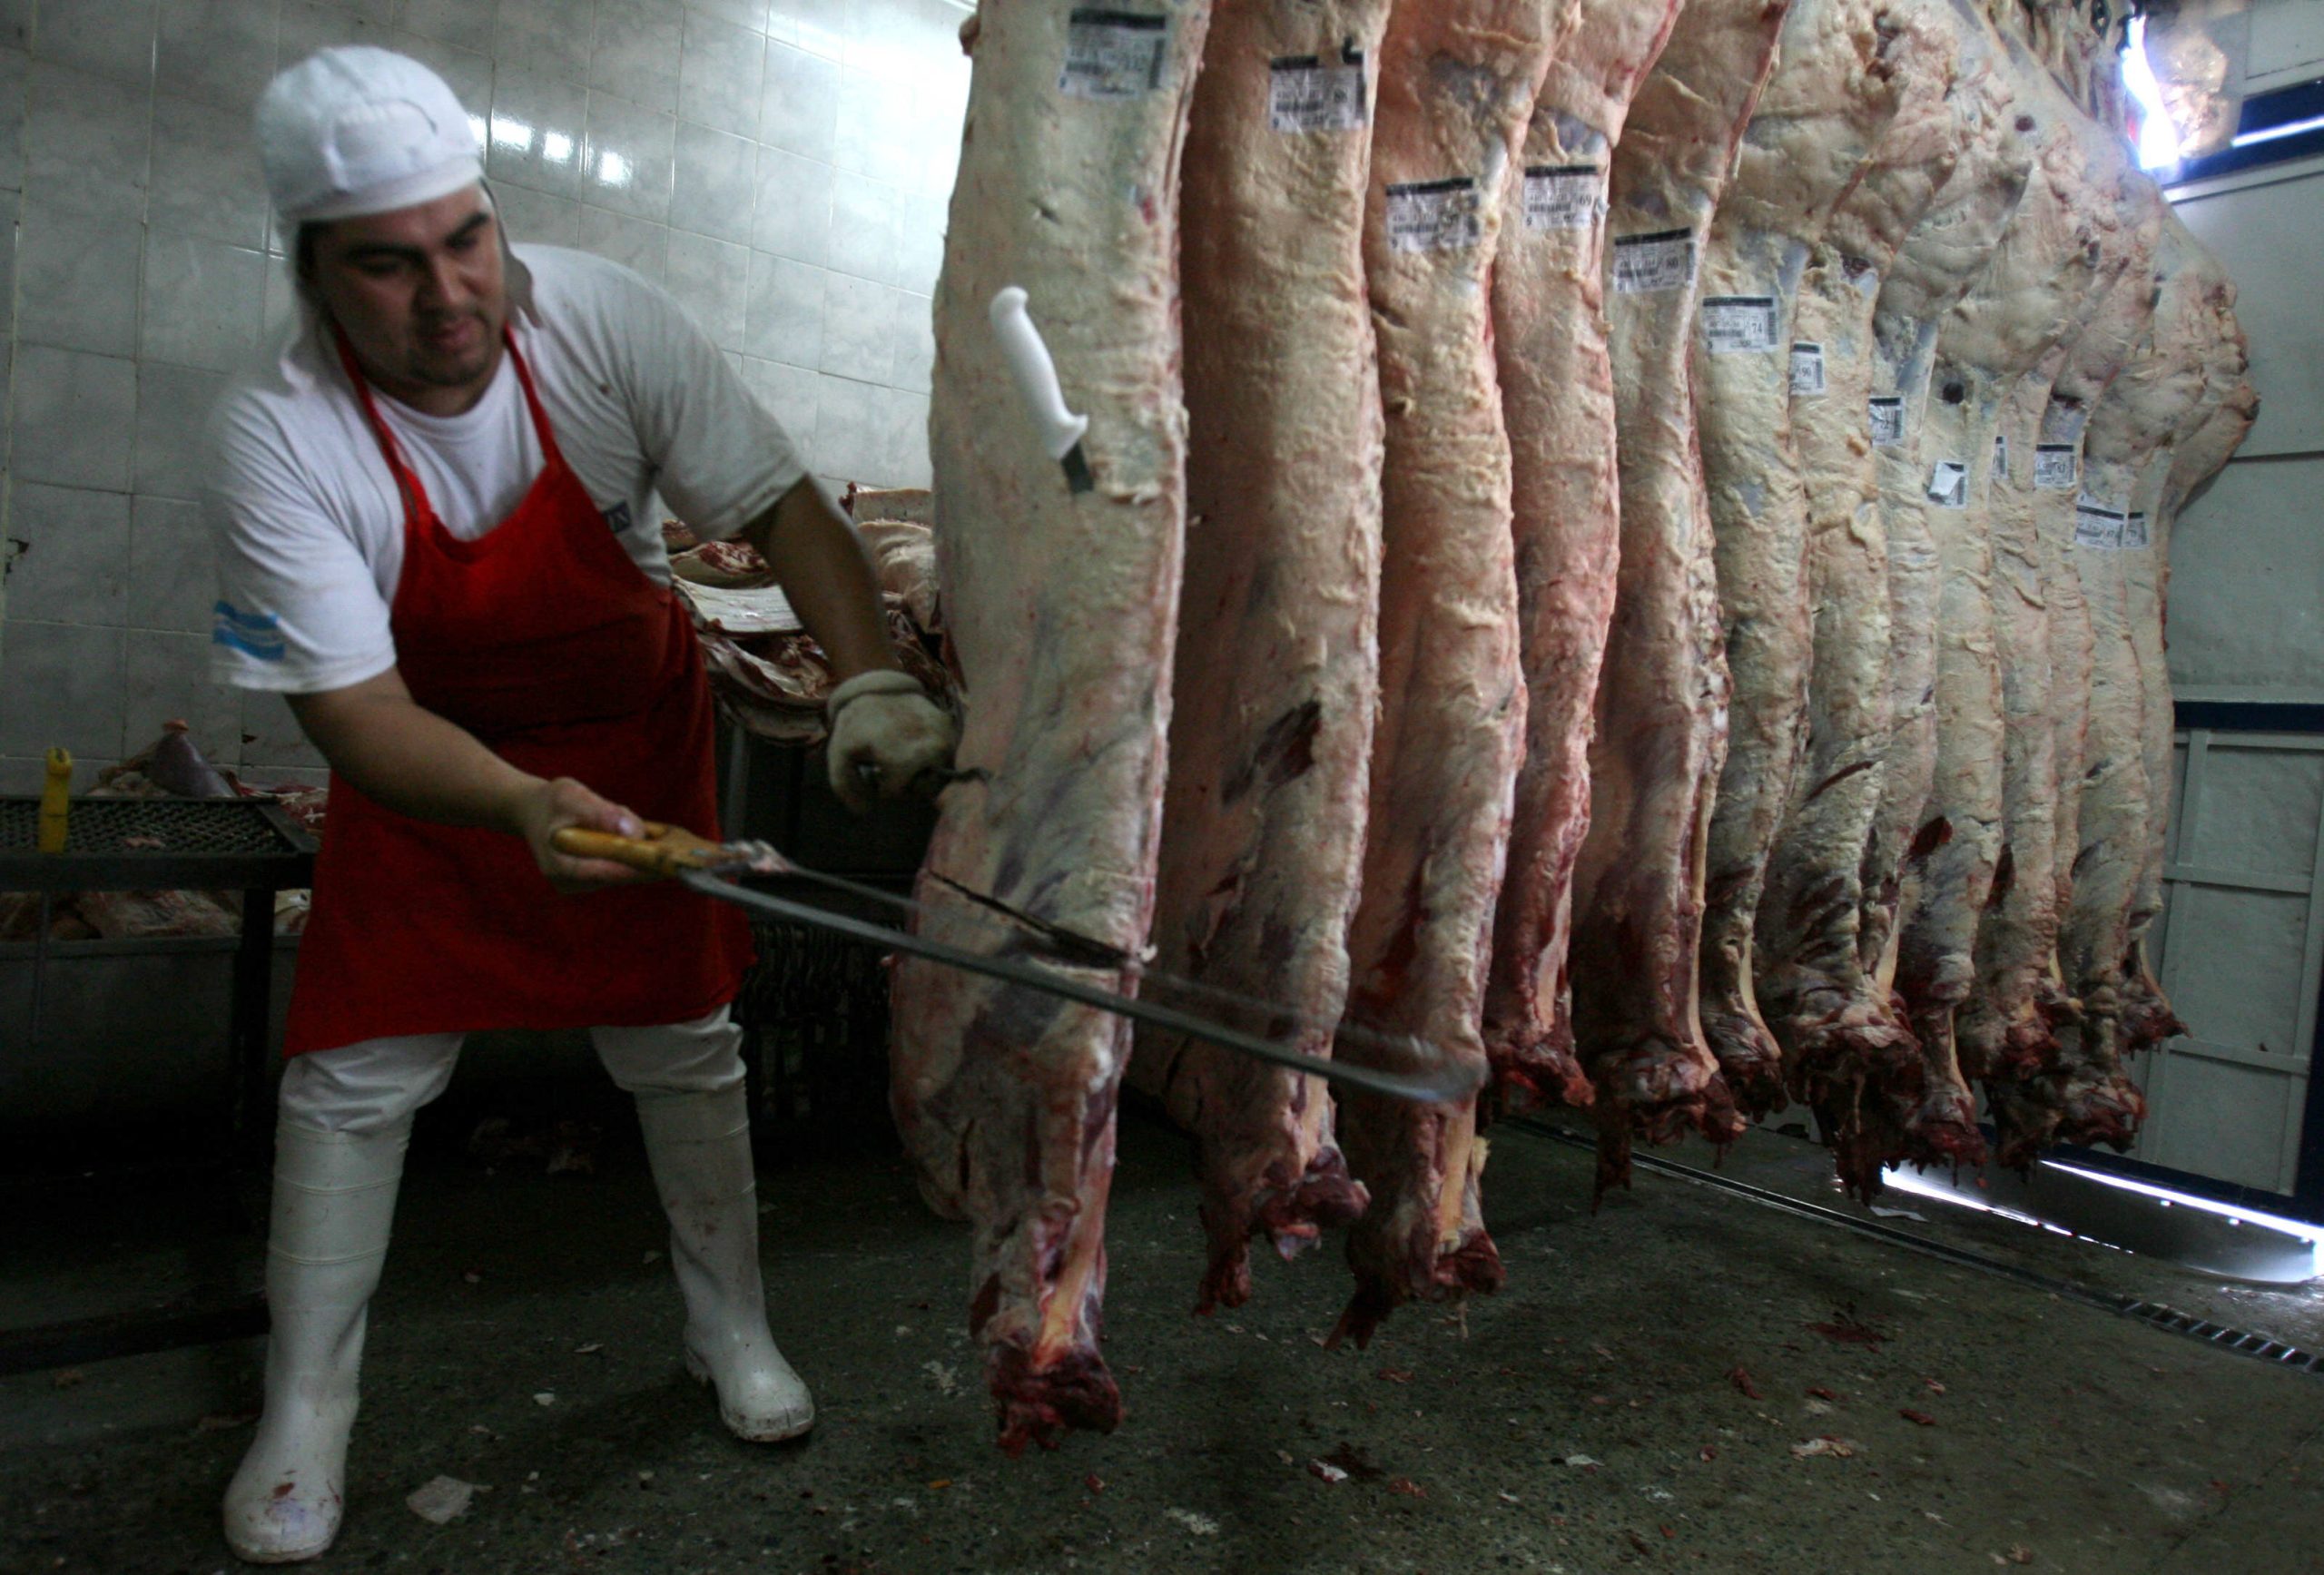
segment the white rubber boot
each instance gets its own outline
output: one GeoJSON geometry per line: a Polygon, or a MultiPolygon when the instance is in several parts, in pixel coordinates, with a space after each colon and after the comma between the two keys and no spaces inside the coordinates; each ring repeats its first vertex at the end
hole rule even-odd
{"type": "Polygon", "coordinates": [[[358,1373],[366,1330],[366,1308],[381,1274],[409,1129],[409,1119],[380,1135],[356,1137],[294,1125],[286,1119],[278,1125],[266,1284],[271,1319],[262,1413],[255,1437],[224,1498],[224,1535],[235,1555],[259,1564],[312,1560],[330,1547],[342,1518],[345,1450],[358,1407],[358,1373]]]}
{"type": "Polygon", "coordinates": [[[719,1093],[646,1094],[636,1101],[652,1170],[671,1226],[672,1258],[687,1311],[684,1347],[688,1373],[714,1387],[724,1425],[742,1439],[768,1443],[808,1432],[815,1417],[811,1393],[778,1351],[767,1326],[760,1268],[754,1172],[750,1150],[746,1097],[740,1088],[719,1093]]]}

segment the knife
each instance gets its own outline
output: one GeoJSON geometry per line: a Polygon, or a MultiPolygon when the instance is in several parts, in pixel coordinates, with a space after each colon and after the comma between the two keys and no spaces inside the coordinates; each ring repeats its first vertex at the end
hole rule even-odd
{"type": "MultiPolygon", "coordinates": [[[[1472,1096],[1482,1084],[1482,1068],[1461,1063],[1417,1039],[1343,1029],[1362,1042],[1391,1049],[1415,1064],[1408,1070],[1393,1070],[1313,1056],[1190,1012],[1092,985],[1043,963],[967,950],[909,931],[749,889],[734,879],[743,875],[796,876],[915,913],[920,905],[869,886],[802,868],[762,842],[714,843],[681,828],[647,822],[639,839],[569,826],[554,833],[553,845],[572,856],[612,861],[656,877],[676,880],[697,892],[773,919],[824,930],[859,941],[1031,989],[1232,1050],[1348,1088],[1416,1104],[1452,1103],[1472,1096]]],[[[1070,965],[1104,970],[1138,968],[1138,959],[1118,947],[1022,914],[1004,904],[949,882],[964,895],[1029,928],[1037,942],[1070,965]]],[[[1297,1024],[1301,1014],[1266,1007],[1190,980],[1145,973],[1146,983],[1255,1007],[1297,1024]]]]}
{"type": "Polygon", "coordinates": [[[1022,288],[1011,284],[998,291],[989,306],[989,319],[1018,389],[1039,431],[1044,448],[1061,466],[1070,493],[1077,495],[1090,492],[1095,485],[1080,442],[1089,425],[1088,416],[1072,414],[1066,406],[1052,357],[1028,311],[1028,294],[1022,288]]]}

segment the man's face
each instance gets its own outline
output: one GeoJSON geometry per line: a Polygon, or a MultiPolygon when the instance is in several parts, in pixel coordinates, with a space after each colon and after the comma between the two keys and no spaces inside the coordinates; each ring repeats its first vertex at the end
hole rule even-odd
{"type": "Polygon", "coordinates": [[[313,240],[310,281],[319,300],[346,333],[367,373],[392,396],[435,414],[458,413],[478,399],[497,371],[507,313],[502,247],[494,215],[479,185],[431,202],[395,212],[318,224],[313,240]]]}

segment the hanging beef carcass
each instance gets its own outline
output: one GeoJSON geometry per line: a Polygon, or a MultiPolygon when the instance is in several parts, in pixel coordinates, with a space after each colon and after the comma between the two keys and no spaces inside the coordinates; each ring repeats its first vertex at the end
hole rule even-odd
{"type": "MultiPolygon", "coordinates": [[[[919,888],[927,933],[987,950],[1018,943],[948,881],[1132,951],[1145,944],[1151,917],[1184,524],[1184,427],[1177,359],[1177,174],[1186,115],[1207,17],[1207,0],[1153,0],[1103,12],[1058,0],[1009,0],[970,21],[974,76],[936,312],[939,349],[931,417],[940,578],[950,640],[970,696],[960,763],[976,777],[950,788],[919,888]],[[1026,290],[1069,403],[1089,419],[1082,447],[1094,487],[1074,492],[1020,404],[988,317],[989,302],[1010,284],[1026,290]]],[[[895,975],[892,1106],[931,1205],[974,1225],[970,1321],[1011,1449],[1065,1427],[1111,1428],[1120,1417],[1118,1393],[1098,1346],[1117,1091],[1129,1039],[1119,1019],[957,972],[904,962],[895,975]]],[[[1096,983],[1130,989],[1135,977],[1106,973],[1096,983]]]]}
{"type": "Polygon", "coordinates": [[[1992,1085],[2034,1074],[2054,1055],[2056,1027],[2072,1014],[2055,968],[2056,909],[2054,828],[2060,792],[2048,583],[2036,487],[2041,430],[2070,362],[2084,383],[2126,359],[2154,301],[2154,255],[2165,211],[2159,190],[2132,163],[2121,138],[2077,112],[2073,122],[2083,143],[2083,200],[2102,214],[2110,202],[2122,221],[2105,249],[2068,333],[2022,379],[2004,404],[1994,438],[1987,527],[1993,548],[1994,638],[2003,686],[2003,812],[1992,888],[1978,923],[1974,950],[1974,985],[1955,1017],[1956,1047],[1965,1072],[1992,1085]]]}
{"type": "MultiPolygon", "coordinates": [[[[1375,349],[1361,255],[1374,82],[1390,0],[1216,0],[1187,133],[1182,201],[1188,521],[1156,919],[1157,967],[1237,996],[1281,1002],[1295,1019],[1288,1042],[1308,1054],[1327,1053],[1348,986],[1346,940],[1361,873],[1377,679],[1381,419],[1375,349]]],[[[1197,1137],[1208,1259],[1199,1305],[1240,1305],[1249,1295],[1248,1239],[1262,1234],[1285,1256],[1361,1212],[1365,1196],[1346,1173],[1322,1082],[1177,1036],[1141,1029],[1130,1078],[1197,1137]]]]}
{"type": "Polygon", "coordinates": [[[2003,408],[2017,382],[2073,327],[2124,222],[2113,192],[2088,192],[2089,158],[2077,132],[2085,122],[2014,39],[2004,40],[2021,124],[2036,154],[2033,178],[1983,277],[1942,324],[1923,421],[1921,494],[1938,562],[1935,688],[1937,748],[1930,791],[1907,864],[1914,884],[1900,919],[1896,979],[1922,1048],[1930,1082],[1911,1135],[1910,1157],[1943,1162],[1983,1156],[1955,1039],[1955,1012],[1972,987],[1976,923],[1991,891],[2000,842],[2004,741],[2002,686],[1992,602],[1993,548],[1988,522],[1993,447],[2003,408]]]}
{"type": "Polygon", "coordinates": [[[1574,868],[1590,820],[1590,753],[1597,686],[1614,603],[1620,524],[1613,386],[1607,353],[1603,274],[1608,168],[1634,94],[1659,56],[1684,0],[1585,0],[1576,31],[1554,60],[1535,100],[1521,161],[1510,169],[1505,222],[1492,281],[1494,344],[1512,452],[1515,560],[1528,721],[1485,1004],[1484,1039],[1502,1102],[1519,1108],[1550,1097],[1575,1106],[1590,1104],[1592,1088],[1575,1053],[1569,970],[1574,868]]]}
{"type": "Polygon", "coordinates": [[[1996,546],[2015,571],[1996,593],[2006,655],[2005,701],[2012,713],[2004,788],[2005,883],[1999,880],[1976,941],[1979,986],[1959,1018],[1962,1041],[1983,1064],[2000,1154],[2031,1153],[2054,1125],[2060,1034],[2073,1034],[2080,1011],[2057,962],[2057,940],[2064,887],[2060,881],[2062,844],[2077,828],[2082,744],[2087,724],[2093,638],[2088,608],[2072,549],[2080,434],[2083,418],[2147,334],[2154,309],[2156,276],[2152,258],[2162,215],[2158,196],[2132,239],[2138,265],[2124,270],[2080,332],[2044,364],[2055,378],[2044,387],[2041,372],[2022,383],[2010,439],[2022,449],[2006,488],[1996,486],[1996,546]]]}
{"type": "MultiPolygon", "coordinates": [[[[1374,742],[1363,892],[1350,937],[1352,1020],[1411,1035],[1482,1067],[1482,995],[1525,719],[1511,529],[1510,452],[1491,359],[1490,276],[1502,224],[1504,177],[1521,143],[1534,96],[1552,55],[1578,16],[1573,0],[1448,0],[1397,7],[1384,43],[1364,246],[1385,415],[1380,638],[1381,713],[1374,742]]],[[[1352,1094],[1341,1099],[1342,1145],[1372,1201],[1348,1240],[1357,1290],[1334,1334],[1364,1344],[1386,1313],[1406,1300],[1453,1298],[1498,1286],[1502,1271],[1477,1202],[1485,1147],[1476,1131],[1476,1099],[1429,1108],[1352,1094]]],[[[1338,1054],[1376,1061],[1377,1045],[1342,1042],[1338,1054]]]]}
{"type": "Polygon", "coordinates": [[[1768,0],[1689,0],[1655,70],[1637,96],[1613,161],[1609,222],[1610,344],[1617,410],[1621,523],[1617,603],[1597,699],[1598,734],[1591,752],[1591,822],[1576,869],[1572,973],[1576,1039],[1597,1088],[1600,1186],[1625,1180],[1633,1135],[1664,1142],[1694,1128],[1724,1142],[1740,1133],[1742,1121],[1703,1036],[1697,998],[1706,835],[1725,742],[1728,679],[1721,645],[1709,516],[1695,434],[1689,357],[1701,244],[1732,170],[1735,151],[1769,71],[1787,5],[1768,0]]]}
{"type": "MultiPolygon", "coordinates": [[[[1961,104],[1968,132],[1955,172],[1903,247],[1883,283],[1875,318],[1875,359],[1866,431],[1876,458],[1881,516],[1888,559],[1891,637],[1888,676],[1889,731],[1881,792],[1864,856],[1859,944],[1879,989],[1892,987],[1907,861],[1946,833],[1922,822],[1936,758],[1936,647],[1940,576],[1929,515],[1923,438],[1938,336],[1949,313],[1984,271],[2026,190],[2039,121],[2017,106],[2015,84],[1999,40],[1979,14],[1964,0],[1961,104]]],[[[1920,1099],[1909,1111],[1882,1115],[1896,1136],[1880,1139],[1894,1156],[1974,1152],[1978,1134],[1958,1118],[1949,1046],[1923,1048],[1920,1099]]]]}
{"type": "Polygon", "coordinates": [[[1888,746],[1890,622],[1887,548],[1873,451],[1865,428],[1874,366],[1873,318],[1883,279],[1904,242],[1955,172],[1969,128],[1961,109],[1975,101],[1975,54],[1962,73],[1965,15],[1945,0],[1922,0],[1891,13],[1898,34],[1889,49],[1902,97],[1853,189],[1835,210],[1801,276],[1792,338],[1789,416],[1808,505],[1807,579],[1814,613],[1806,753],[1754,924],[1757,996],[1783,1051],[1789,1091],[1810,1107],[1849,1186],[1868,1191],[1884,1159],[1900,1149],[1903,1117],[1917,1106],[1922,1078],[1915,1047],[1860,952],[1861,876],[1888,746]]]}
{"type": "Polygon", "coordinates": [[[1806,565],[1808,508],[1788,416],[1794,301],[1833,205],[1847,193],[1897,105],[1901,84],[1887,52],[1900,35],[1884,0],[1794,0],[1779,38],[1776,66],[1759,100],[1704,248],[1699,330],[1692,348],[1697,422],[1709,507],[1724,644],[1732,680],[1727,755],[1719,776],[1709,833],[1699,977],[1701,1026],[1730,1089],[1746,1113],[1761,1116],[1785,1104],[1782,1057],[1754,993],[1753,924],[1803,745],[1813,634],[1806,565]]]}
{"type": "Polygon", "coordinates": [[[2149,805],[2148,837],[2127,930],[2122,1055],[2134,1058],[2183,1029],[2164,998],[2146,950],[2150,928],[2162,911],[2163,862],[2172,801],[2175,708],[2165,653],[2170,541],[2178,515],[2190,493],[2224,467],[2248,433],[2257,415],[2256,396],[2243,379],[2249,363],[2246,342],[2234,315],[2235,289],[2218,263],[2173,218],[2170,243],[2194,251],[2192,268],[2207,320],[2204,391],[2199,403],[2175,430],[2169,457],[2150,481],[2151,540],[2147,552],[2125,551],[2133,636],[2141,664],[2149,805]]]}
{"type": "Polygon", "coordinates": [[[2144,1114],[2144,1099],[2122,1068],[2123,1029],[2132,982],[2126,975],[2132,916],[2149,848],[2152,797],[2145,757],[2145,688],[2127,569],[2132,556],[2152,553],[2152,514],[2171,467],[2170,445],[2177,430],[2201,405],[2208,361],[2218,335],[2199,251],[2174,243],[2164,248],[2162,284],[2146,343],[2112,384],[2087,423],[2073,557],[2092,613],[2093,660],[2076,857],[2059,948],[2067,984],[2081,1000],[2081,1020],[2062,1047],[2039,1117],[2013,1123],[2021,1137],[2005,1162],[2029,1164],[2043,1137],[2127,1147],[2144,1114]]]}

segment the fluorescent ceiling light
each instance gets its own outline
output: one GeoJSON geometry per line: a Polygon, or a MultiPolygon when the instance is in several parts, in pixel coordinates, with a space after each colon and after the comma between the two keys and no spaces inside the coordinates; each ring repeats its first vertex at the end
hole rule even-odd
{"type": "Polygon", "coordinates": [[[2142,111],[2137,150],[2141,168],[2151,170],[2172,166],[2180,162],[2181,148],[2176,128],[2164,103],[2162,90],[2145,50],[2145,18],[2137,16],[2130,22],[2128,47],[2123,55],[2123,81],[2142,111]]]}

